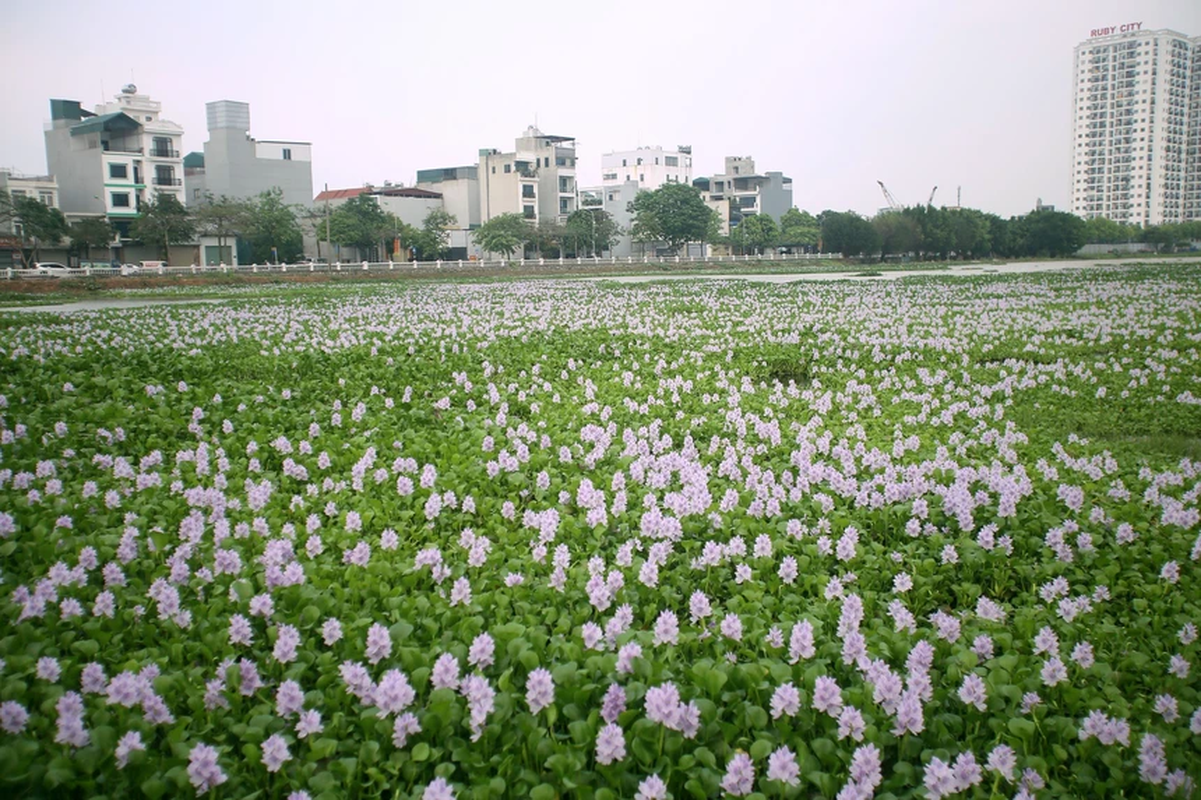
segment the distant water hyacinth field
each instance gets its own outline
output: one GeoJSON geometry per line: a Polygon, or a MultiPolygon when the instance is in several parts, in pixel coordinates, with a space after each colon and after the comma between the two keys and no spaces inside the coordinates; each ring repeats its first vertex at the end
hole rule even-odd
{"type": "Polygon", "coordinates": [[[341,288],[234,298],[225,303],[53,316],[0,315],[0,785],[8,797],[549,798],[1189,796],[1201,776],[1201,588],[1201,267],[1181,266],[1040,276],[785,285],[703,282],[623,287],[577,281],[341,288]]]}

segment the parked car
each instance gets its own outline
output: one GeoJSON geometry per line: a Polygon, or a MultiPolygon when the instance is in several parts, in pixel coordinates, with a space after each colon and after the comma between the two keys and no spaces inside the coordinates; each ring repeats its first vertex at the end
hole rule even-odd
{"type": "Polygon", "coordinates": [[[135,275],[141,272],[142,266],[130,263],[120,265],[120,274],[123,276],[130,276],[135,275]]]}
{"type": "Polygon", "coordinates": [[[80,274],[79,270],[72,269],[63,264],[56,262],[37,262],[34,266],[34,272],[37,276],[61,278],[70,277],[80,274]]]}

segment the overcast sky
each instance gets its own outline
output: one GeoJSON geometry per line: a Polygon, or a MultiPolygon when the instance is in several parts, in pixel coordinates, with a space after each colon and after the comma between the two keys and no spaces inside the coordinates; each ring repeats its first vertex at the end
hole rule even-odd
{"type": "Polygon", "coordinates": [[[0,164],[29,174],[46,172],[43,131],[52,97],[81,100],[88,109],[132,79],[185,129],[184,151],[202,150],[206,135],[204,103],[222,98],[250,102],[252,136],[313,142],[314,189],[414,181],[416,169],[476,163],[479,148],[512,149],[514,138],[536,119],[543,132],[577,137],[580,185],[600,183],[600,154],[645,145],[693,145],[695,176],[719,172],[725,155],[752,155],[759,171],[780,170],[793,179],[795,205],[814,212],[829,208],[873,214],[883,203],[876,181],[882,179],[902,204],[922,203],[937,184],[936,202],[953,203],[959,185],[964,204],[1010,216],[1030,210],[1039,197],[1064,209],[1069,191],[1072,50],[1093,28],[1130,22],[1201,36],[1201,2],[1194,0],[839,1],[779,0],[610,0],[546,3],[446,0],[338,1],[212,0],[202,3],[5,0],[4,124],[0,128],[0,164]]]}

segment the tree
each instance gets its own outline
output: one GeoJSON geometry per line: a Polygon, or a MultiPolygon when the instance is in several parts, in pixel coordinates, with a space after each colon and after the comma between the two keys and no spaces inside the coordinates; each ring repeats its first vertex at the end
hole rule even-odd
{"type": "Polygon", "coordinates": [[[303,256],[303,237],[298,220],[296,207],[283,202],[281,189],[274,188],[262,193],[248,204],[248,215],[243,233],[250,239],[253,262],[281,261],[286,263],[303,256]]]}
{"type": "Polygon", "coordinates": [[[871,222],[879,238],[881,261],[889,254],[904,255],[918,250],[921,242],[921,233],[919,223],[910,215],[892,210],[887,210],[876,215],[871,222]]]}
{"type": "Polygon", "coordinates": [[[779,233],[773,218],[767,215],[756,214],[744,217],[731,233],[739,233],[739,239],[743,247],[757,253],[762,253],[767,249],[775,246],[778,238],[779,233]]]}
{"type": "Polygon", "coordinates": [[[17,214],[10,193],[5,189],[0,189],[0,229],[6,228],[11,222],[17,218],[17,214]]]}
{"type": "Polygon", "coordinates": [[[86,260],[90,262],[92,248],[100,248],[105,247],[113,241],[113,228],[104,216],[79,219],[71,225],[68,231],[74,247],[84,249],[86,256],[86,260]]]}
{"type": "Polygon", "coordinates": [[[528,226],[530,230],[525,244],[534,250],[536,257],[558,257],[562,251],[562,242],[566,235],[565,227],[553,219],[542,218],[533,226],[528,226]]]}
{"type": "Polygon", "coordinates": [[[636,239],[643,242],[664,241],[675,253],[685,243],[710,241],[716,235],[718,224],[716,213],[705,204],[698,190],[689,185],[680,183],[669,183],[653,191],[640,192],[629,206],[634,215],[633,232],[636,239]]]}
{"type": "Polygon", "coordinates": [[[577,258],[582,250],[593,256],[611,248],[619,233],[619,228],[611,215],[599,207],[592,206],[579,209],[570,215],[566,223],[566,234],[574,242],[577,258]]]}
{"type": "Polygon", "coordinates": [[[530,236],[531,227],[521,214],[510,213],[496,216],[481,225],[475,232],[474,239],[485,251],[502,254],[506,259],[511,258],[514,252],[523,246],[530,236]]]}
{"type": "Polygon", "coordinates": [[[946,211],[947,224],[951,237],[951,247],[960,258],[976,258],[989,252],[988,224],[982,213],[974,209],[955,209],[946,211]]]}
{"type": "Polygon", "coordinates": [[[148,199],[142,203],[140,215],[134,221],[130,231],[132,238],[161,248],[164,261],[169,261],[169,247],[174,244],[181,244],[193,241],[195,234],[195,226],[186,209],[173,194],[161,193],[155,197],[148,199]]]}
{"type": "Polygon", "coordinates": [[[219,252],[224,250],[227,239],[245,233],[250,224],[253,213],[252,203],[244,200],[233,199],[223,195],[215,199],[210,192],[206,197],[205,202],[193,211],[193,216],[202,235],[217,237],[219,252]]]}
{"type": "Polygon", "coordinates": [[[1025,238],[1025,248],[1028,255],[1037,256],[1065,257],[1075,254],[1085,243],[1085,222],[1073,214],[1055,211],[1039,210],[1026,215],[1023,219],[1025,238]]]}
{"type": "Polygon", "coordinates": [[[822,237],[825,250],[841,253],[844,257],[877,252],[880,246],[879,236],[869,221],[851,211],[845,212],[824,211],[820,216],[822,237]]]}
{"type": "Polygon", "coordinates": [[[800,247],[807,248],[816,246],[820,238],[820,225],[815,217],[806,211],[800,211],[794,207],[789,209],[780,219],[779,244],[783,247],[796,248],[800,247]]]}
{"type": "Polygon", "coordinates": [[[366,194],[360,194],[337,207],[330,216],[330,234],[332,241],[343,246],[353,246],[362,254],[370,257],[383,240],[393,233],[398,232],[398,227],[381,207],[373,196],[366,194]]]}
{"type": "Polygon", "coordinates": [[[435,260],[444,258],[449,249],[449,229],[457,226],[457,217],[442,209],[432,209],[423,220],[420,239],[422,246],[418,248],[421,252],[421,260],[435,260]]]}
{"type": "Polygon", "coordinates": [[[50,245],[57,245],[68,233],[68,224],[61,210],[50,207],[31,197],[19,197],[13,203],[13,211],[21,226],[21,237],[23,242],[33,241],[34,261],[40,261],[40,248],[43,244],[50,245]]]}
{"type": "Polygon", "coordinates": [[[1085,221],[1086,244],[1105,244],[1126,241],[1127,237],[1124,225],[1104,217],[1095,217],[1085,221]]]}

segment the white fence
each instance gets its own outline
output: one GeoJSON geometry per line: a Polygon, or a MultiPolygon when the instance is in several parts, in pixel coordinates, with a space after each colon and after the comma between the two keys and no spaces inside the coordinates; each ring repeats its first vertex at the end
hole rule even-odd
{"type": "Polygon", "coordinates": [[[201,266],[159,266],[145,267],[130,271],[128,267],[83,267],[70,270],[68,274],[43,274],[34,269],[6,269],[0,273],[8,280],[50,277],[117,277],[240,274],[288,274],[321,273],[330,274],[397,273],[422,274],[488,272],[502,271],[573,270],[585,271],[590,268],[627,268],[636,270],[650,266],[741,264],[795,262],[811,262],[840,258],[835,254],[778,254],[780,255],[698,256],[636,256],[612,258],[525,258],[505,260],[445,260],[421,262],[387,262],[268,264],[201,266]]]}

